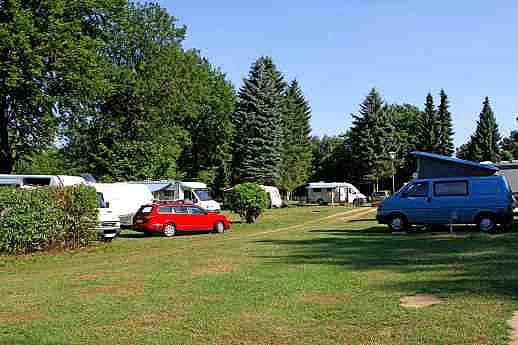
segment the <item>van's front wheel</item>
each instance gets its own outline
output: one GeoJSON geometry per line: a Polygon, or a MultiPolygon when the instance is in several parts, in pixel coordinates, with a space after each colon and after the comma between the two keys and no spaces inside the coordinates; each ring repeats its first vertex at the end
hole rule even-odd
{"type": "Polygon", "coordinates": [[[485,232],[493,232],[496,228],[497,225],[493,216],[489,215],[483,215],[478,218],[477,225],[477,227],[480,231],[485,232]]]}
{"type": "Polygon", "coordinates": [[[408,226],[408,225],[407,221],[405,217],[401,215],[394,215],[390,217],[388,224],[390,230],[394,232],[401,232],[406,230],[408,226]]]}

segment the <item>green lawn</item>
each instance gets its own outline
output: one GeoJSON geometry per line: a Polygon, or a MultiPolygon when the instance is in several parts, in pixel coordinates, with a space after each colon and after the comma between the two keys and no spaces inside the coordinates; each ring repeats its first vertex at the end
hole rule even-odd
{"type": "Polygon", "coordinates": [[[363,344],[507,344],[506,321],[518,304],[514,297],[518,295],[518,232],[494,235],[467,232],[452,234],[445,232],[401,236],[393,235],[374,221],[374,210],[321,207],[272,210],[255,225],[236,224],[227,234],[184,235],[173,238],[147,237],[128,231],[110,244],[83,251],[18,258],[2,257],[0,267],[0,344],[363,344]],[[432,293],[442,298],[445,303],[422,309],[405,309],[399,306],[400,297],[421,292],[432,293]]]}

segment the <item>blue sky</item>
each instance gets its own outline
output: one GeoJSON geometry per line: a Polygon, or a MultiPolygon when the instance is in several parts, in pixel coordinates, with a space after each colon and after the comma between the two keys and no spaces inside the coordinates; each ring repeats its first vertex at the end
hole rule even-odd
{"type": "Polygon", "coordinates": [[[313,111],[312,126],[315,135],[343,133],[351,124],[350,114],[357,111],[360,103],[372,87],[376,87],[387,102],[416,104],[421,107],[428,92],[432,92],[438,100],[439,89],[444,88],[450,98],[457,145],[461,145],[474,130],[484,96],[490,97],[502,134],[508,135],[509,131],[517,128],[515,120],[518,114],[518,1],[457,0],[424,2],[415,0],[330,0],[323,1],[293,0],[239,1],[235,0],[160,0],[161,5],[188,27],[187,48],[196,48],[215,65],[225,72],[234,85],[239,88],[253,61],[260,55],[269,55],[288,79],[298,78],[313,111]]]}

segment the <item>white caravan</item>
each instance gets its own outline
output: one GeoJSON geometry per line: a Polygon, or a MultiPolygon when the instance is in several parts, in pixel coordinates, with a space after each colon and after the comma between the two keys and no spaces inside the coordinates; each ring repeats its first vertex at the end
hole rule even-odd
{"type": "Polygon", "coordinates": [[[309,183],[306,188],[307,194],[307,203],[314,203],[324,204],[333,203],[355,203],[359,204],[367,201],[366,196],[361,193],[354,185],[344,182],[335,182],[331,183],[319,182],[317,183],[309,183]]]}
{"type": "Polygon", "coordinates": [[[94,186],[97,191],[103,194],[104,201],[110,204],[108,208],[118,216],[122,227],[131,227],[133,224],[133,217],[142,205],[153,203],[153,195],[146,186],[139,184],[123,183],[91,183],[90,185],[94,186]]]}
{"type": "Polygon", "coordinates": [[[280,208],[283,206],[283,202],[279,191],[277,187],[260,185],[262,186],[261,187],[268,195],[269,199],[268,208],[280,208]]]}
{"type": "MultiPolygon", "coordinates": [[[[60,187],[84,184],[89,184],[81,177],[76,176],[54,175],[12,175],[0,174],[0,186],[8,186],[20,188],[30,188],[47,186],[52,187],[60,187]]],[[[113,239],[120,231],[120,223],[118,215],[109,210],[108,205],[104,200],[102,192],[97,191],[96,195],[97,199],[97,204],[99,223],[96,229],[100,236],[107,240],[113,239]]]]}

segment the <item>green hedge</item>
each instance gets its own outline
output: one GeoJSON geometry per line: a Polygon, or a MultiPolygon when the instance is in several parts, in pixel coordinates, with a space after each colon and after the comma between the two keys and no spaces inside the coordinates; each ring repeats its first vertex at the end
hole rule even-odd
{"type": "Polygon", "coordinates": [[[72,186],[60,188],[44,188],[28,189],[0,188],[0,252],[12,254],[28,253],[51,248],[75,248],[87,246],[97,235],[95,228],[98,221],[98,216],[96,206],[96,194],[94,188],[85,186],[72,186]]]}

